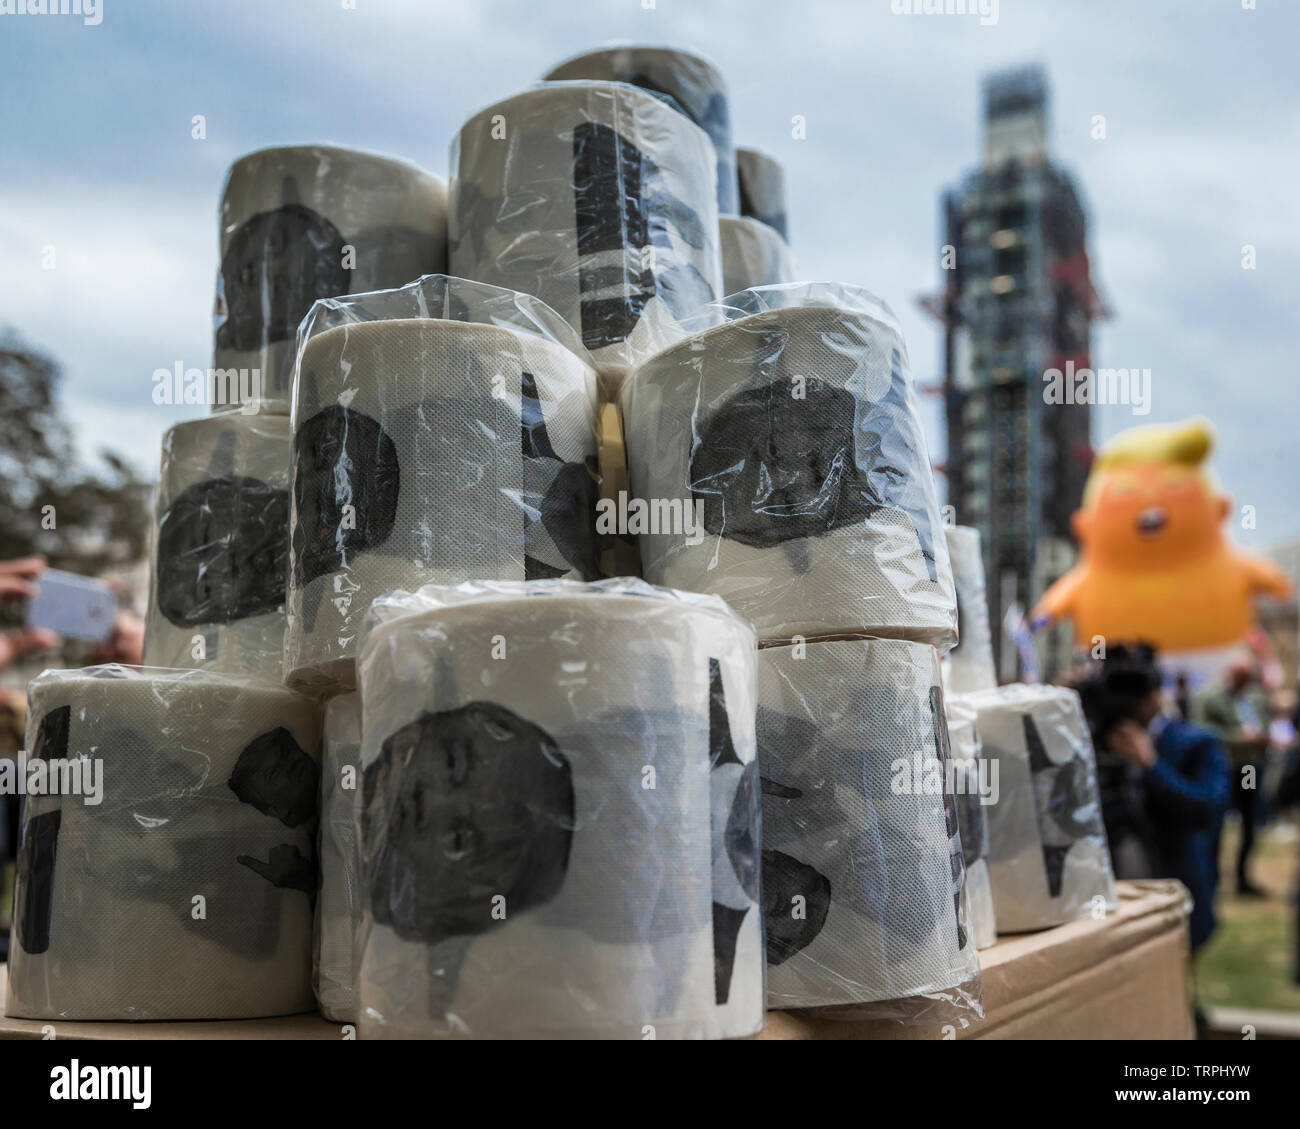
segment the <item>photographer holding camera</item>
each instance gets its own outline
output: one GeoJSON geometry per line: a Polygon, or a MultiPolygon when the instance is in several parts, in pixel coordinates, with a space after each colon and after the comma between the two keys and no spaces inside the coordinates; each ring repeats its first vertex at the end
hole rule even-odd
{"type": "Polygon", "coordinates": [[[1116,869],[1134,877],[1133,860],[1144,854],[1149,877],[1177,877],[1190,891],[1194,901],[1190,922],[1192,950],[1204,944],[1214,930],[1213,900],[1218,879],[1214,846],[1230,796],[1231,778],[1227,754],[1219,737],[1210,730],[1181,719],[1165,709],[1161,674],[1150,646],[1131,647],[1115,646],[1093,675],[1078,687],[1093,734],[1102,786],[1103,813],[1116,869]]]}

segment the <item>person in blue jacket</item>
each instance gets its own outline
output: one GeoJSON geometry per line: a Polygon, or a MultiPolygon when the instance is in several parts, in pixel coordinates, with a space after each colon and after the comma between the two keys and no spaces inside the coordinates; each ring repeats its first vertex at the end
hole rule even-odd
{"type": "Polygon", "coordinates": [[[1139,648],[1137,654],[1122,657],[1129,706],[1127,715],[1108,728],[1106,746],[1134,767],[1140,781],[1154,876],[1178,878],[1190,891],[1194,902],[1190,920],[1191,945],[1194,952],[1208,940],[1216,927],[1213,906],[1219,868],[1213,850],[1231,795],[1231,769],[1226,749],[1216,732],[1187,721],[1166,709],[1161,676],[1147,648],[1139,648]]]}

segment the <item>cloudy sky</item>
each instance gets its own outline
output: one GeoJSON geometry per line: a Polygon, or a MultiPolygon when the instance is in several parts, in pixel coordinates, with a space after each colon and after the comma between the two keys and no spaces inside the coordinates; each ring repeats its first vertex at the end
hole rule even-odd
{"type": "MultiPolygon", "coordinates": [[[[1152,369],[1152,413],[1138,422],[1122,407],[1097,412],[1094,442],[1133,424],[1208,414],[1220,429],[1216,468],[1239,502],[1256,506],[1259,527],[1238,540],[1263,547],[1300,535],[1300,496],[1295,449],[1300,423],[1297,316],[1300,306],[1300,85],[1294,80],[1300,5],[1291,0],[1164,0],[999,0],[997,22],[985,27],[975,15],[895,15],[899,0],[449,0],[105,0],[99,26],[68,16],[0,15],[0,98],[5,109],[0,187],[0,320],[65,366],[64,402],[86,457],[108,445],[154,474],[161,431],[198,410],[154,406],[151,375],[159,367],[209,367],[217,205],[224,169],[243,152],[268,145],[323,141],[390,153],[445,175],[449,140],[467,115],[533,82],[555,61],[616,39],[684,46],[714,58],[729,79],[735,136],[783,160],[790,178],[792,239],[803,277],[861,283],[888,301],[903,321],[918,382],[938,379],[939,332],[914,299],[939,287],[939,194],[976,160],[980,143],[979,77],[992,68],[1040,60],[1053,84],[1052,147],[1079,183],[1090,211],[1094,274],[1116,316],[1097,331],[1096,363],[1152,369]],[[1243,244],[1257,247],[1257,270],[1241,269],[1243,244]],[[807,119],[807,140],[791,138],[793,115],[807,119]],[[207,139],[192,139],[191,120],[206,117],[207,139]],[[1106,139],[1091,137],[1096,114],[1105,115],[1106,139]]],[[[926,402],[934,457],[943,457],[938,401],[926,402]]]]}

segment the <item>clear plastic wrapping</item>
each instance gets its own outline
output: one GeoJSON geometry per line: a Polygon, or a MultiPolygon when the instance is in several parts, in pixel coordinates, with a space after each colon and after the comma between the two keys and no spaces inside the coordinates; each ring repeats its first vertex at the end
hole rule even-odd
{"type": "MultiPolygon", "coordinates": [[[[220,250],[214,359],[217,371],[259,369],[261,380],[259,409],[283,415],[289,411],[295,332],[316,299],[399,286],[447,267],[447,191],[444,181],[406,163],[371,154],[329,146],[312,145],[260,150],[237,160],[228,172],[221,203],[220,250]]],[[[214,411],[245,404],[247,383],[239,385],[240,395],[231,395],[229,377],[213,389],[214,411]]]]}
{"type": "Polygon", "coordinates": [[[178,424],[164,434],[149,609],[146,621],[144,663],[153,667],[205,669],[279,683],[283,658],[285,584],[289,544],[289,420],[285,416],[231,412],[178,424]]]}
{"type": "Polygon", "coordinates": [[[944,686],[950,693],[961,694],[996,688],[997,684],[980,536],[978,530],[970,527],[957,526],[945,528],[946,538],[956,594],[958,614],[958,643],[943,659],[944,686]]]}
{"type": "Polygon", "coordinates": [[[773,229],[785,240],[789,239],[787,212],[786,180],[783,167],[775,159],[760,151],[747,148],[738,148],[737,155],[740,214],[758,221],[773,229]]]}
{"type": "Polygon", "coordinates": [[[1101,812],[1093,747],[1077,692],[1062,687],[1017,684],[964,696],[965,702],[975,709],[984,756],[998,763],[999,798],[986,808],[989,830],[989,862],[998,931],[1006,933],[1044,929],[1117,906],[1113,874],[1101,812]]]}
{"type": "Polygon", "coordinates": [[[978,959],[961,896],[964,872],[937,658],[932,646],[898,640],[856,639],[760,650],[758,740],[763,795],[763,886],[767,933],[768,1001],[772,1008],[830,1007],[841,1018],[886,1017],[925,1023],[940,1015],[943,1022],[966,1023],[983,1016],[978,959]]]}
{"type": "Polygon", "coordinates": [[[362,911],[359,977],[360,1027],[365,1037],[582,1038],[712,1038],[749,1035],[762,1027],[764,1009],[758,772],[754,740],[756,643],[752,629],[717,599],[653,589],[638,580],[577,582],[483,583],[402,593],[376,601],[363,631],[358,673],[363,706],[362,911]]]}
{"type": "Polygon", "coordinates": [[[316,892],[319,712],[315,704],[280,688],[254,685],[202,671],[172,671],[104,666],[72,671],[47,671],[30,683],[27,746],[30,761],[42,761],[47,780],[69,763],[81,768],[81,790],[26,796],[16,876],[6,1012],[24,1018],[84,1020],[163,1020],[251,1018],[311,1010],[312,907],[316,892]]]}
{"type": "Polygon", "coordinates": [[[861,289],[826,283],[798,283],[746,290],[702,311],[681,327],[690,335],[637,368],[621,392],[632,495],[653,510],[672,505],[696,518],[692,534],[681,524],[638,537],[645,579],[654,583],[720,595],[757,626],[761,642],[859,633],[916,639],[948,650],[956,640],[955,598],[932,472],[917,411],[902,333],[887,307],[861,289]]]}
{"type": "Polygon", "coordinates": [[[361,790],[360,746],[361,742],[361,707],[358,693],[336,695],[324,704],[321,756],[320,887],[316,908],[313,984],[320,1010],[326,1018],[340,1023],[355,1023],[357,1017],[355,940],[360,914],[360,878],[356,831],[361,790]]]}
{"type": "Polygon", "coordinates": [[[792,255],[784,240],[776,231],[753,219],[725,216],[720,218],[720,241],[724,293],[729,294],[758,286],[795,281],[795,269],[792,255]]]}
{"type": "Polygon", "coordinates": [[[996,785],[983,758],[975,708],[957,695],[945,694],[945,710],[953,759],[958,769],[956,802],[965,868],[965,891],[968,901],[968,915],[977,950],[987,949],[997,942],[997,926],[988,861],[989,840],[986,802],[996,802],[996,785]]]}
{"type": "Polygon", "coordinates": [[[569,326],[536,299],[465,280],[434,276],[399,290],[317,303],[301,330],[293,415],[291,542],[284,672],[287,683],[313,692],[352,688],[356,634],[371,600],[392,590],[474,579],[594,578],[597,574],[595,507],[597,491],[596,376],[569,326]]]}
{"type": "Polygon", "coordinates": [[[636,86],[616,83],[568,82],[540,86],[493,105],[470,118],[459,132],[451,154],[450,270],[453,274],[536,295],[556,310],[578,331],[597,364],[619,370],[671,338],[674,322],[719,296],[721,284],[717,205],[714,195],[714,155],[707,136],[681,114],[636,86]]]}
{"type": "Polygon", "coordinates": [[[735,214],[739,208],[736,155],[731,133],[730,114],[726,83],[718,68],[700,56],[668,48],[644,46],[613,46],[584,54],[563,63],[545,76],[548,81],[597,80],[628,83],[646,90],[683,113],[707,134],[716,154],[716,177],[718,210],[719,214],[735,214]]]}

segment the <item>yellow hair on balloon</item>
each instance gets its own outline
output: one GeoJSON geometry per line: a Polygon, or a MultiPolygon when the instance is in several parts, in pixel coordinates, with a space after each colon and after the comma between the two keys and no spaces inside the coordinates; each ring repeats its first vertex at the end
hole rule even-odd
{"type": "Polygon", "coordinates": [[[1120,466],[1138,463],[1168,463],[1190,467],[1199,467],[1208,487],[1217,493],[1218,487],[1216,479],[1203,465],[1213,446],[1214,433],[1210,422],[1201,416],[1181,422],[1141,426],[1128,429],[1107,442],[1095,456],[1085,487],[1083,504],[1086,508],[1093,499],[1105,472],[1120,466]]]}

